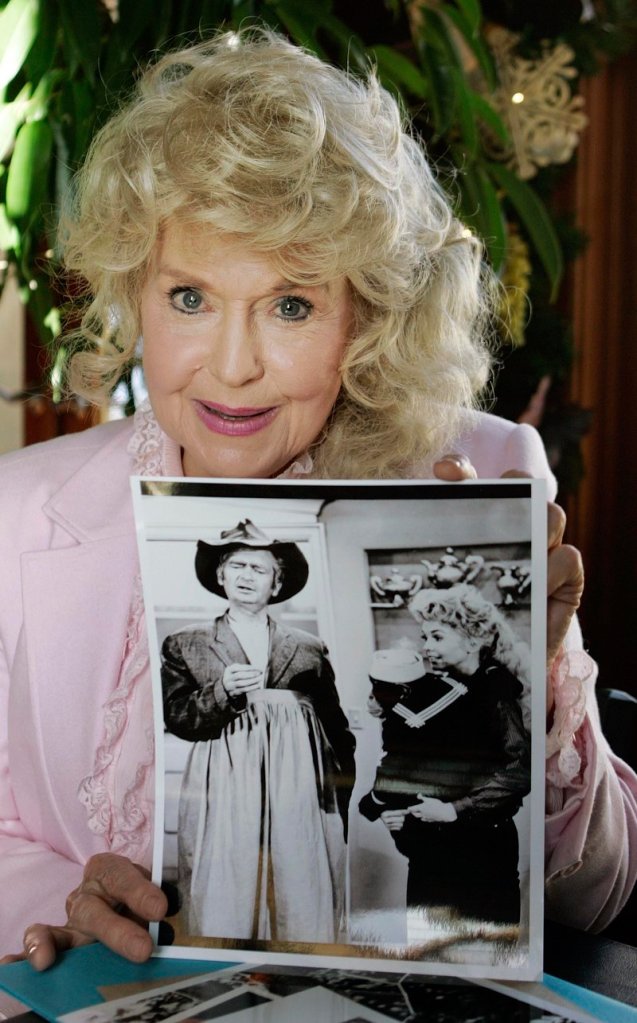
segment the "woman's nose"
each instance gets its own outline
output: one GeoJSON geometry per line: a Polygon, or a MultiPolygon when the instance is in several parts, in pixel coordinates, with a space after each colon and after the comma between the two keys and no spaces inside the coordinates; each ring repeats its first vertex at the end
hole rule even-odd
{"type": "Polygon", "coordinates": [[[263,371],[258,340],[255,335],[252,325],[247,317],[238,312],[230,312],[224,315],[220,323],[215,327],[210,340],[209,368],[214,377],[223,384],[229,387],[239,387],[261,376],[263,371]]]}

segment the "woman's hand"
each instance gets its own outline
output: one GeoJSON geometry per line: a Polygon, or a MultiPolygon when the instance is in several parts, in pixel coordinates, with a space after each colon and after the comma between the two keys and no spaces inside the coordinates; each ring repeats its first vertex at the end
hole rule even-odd
{"type": "Polygon", "coordinates": [[[438,822],[451,823],[457,819],[457,813],[452,803],[445,802],[439,799],[433,797],[429,797],[418,793],[419,802],[409,807],[408,812],[420,820],[430,822],[438,822]]]}
{"type": "MultiPolygon", "coordinates": [[[[550,669],[560,649],[572,620],[580,604],[584,586],[584,570],[580,553],[575,547],[562,543],[566,524],[566,516],[562,508],[552,502],[548,502],[547,538],[547,667],[550,669]]],[[[529,474],[514,470],[503,473],[503,478],[530,478],[529,474]]],[[[553,702],[552,688],[547,686],[547,712],[551,709],[553,702]]]]}
{"type": "MultiPolygon", "coordinates": [[[[562,543],[567,519],[564,512],[556,503],[548,502],[547,541],[547,664],[550,668],[561,647],[571,622],[580,604],[584,586],[584,573],[581,555],[575,547],[562,543]]],[[[475,469],[464,455],[448,454],[434,464],[435,475],[441,479],[451,481],[478,478],[475,469]]],[[[531,478],[528,473],[515,470],[510,470],[502,474],[502,478],[531,478]]],[[[551,709],[553,701],[552,689],[548,686],[547,697],[547,710],[551,709]]]]}
{"type": "Polygon", "coordinates": [[[407,813],[407,809],[397,809],[395,810],[387,810],[380,814],[380,818],[384,825],[390,832],[394,831],[398,831],[402,829],[407,813]]]}
{"type": "Polygon", "coordinates": [[[23,938],[24,953],[7,959],[13,961],[26,958],[36,970],[43,970],[51,966],[60,952],[96,941],[100,941],[115,952],[134,962],[145,962],[150,956],[154,945],[147,929],[148,922],[161,920],[167,915],[168,901],[163,891],[149,880],[149,872],[124,857],[109,853],[92,856],[86,865],[82,882],[67,898],[66,907],[68,918],[65,926],[52,926],[38,923],[28,926],[23,938]]]}
{"type": "Polygon", "coordinates": [[[560,507],[550,503],[548,521],[548,554],[547,577],[548,602],[547,615],[547,663],[549,668],[557,656],[570,624],[580,604],[584,588],[584,568],[579,550],[562,542],[566,521],[566,515],[560,507]]]}
{"type": "Polygon", "coordinates": [[[232,697],[241,695],[251,690],[261,688],[263,681],[263,672],[259,669],[249,664],[236,663],[226,667],[222,680],[222,684],[228,696],[232,697]]]}

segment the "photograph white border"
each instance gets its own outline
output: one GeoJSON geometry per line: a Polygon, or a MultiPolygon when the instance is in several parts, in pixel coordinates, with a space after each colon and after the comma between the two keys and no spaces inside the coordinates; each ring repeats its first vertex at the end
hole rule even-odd
{"type": "MultiPolygon", "coordinates": [[[[246,513],[267,504],[269,518],[274,527],[281,519],[281,507],[289,509],[290,501],[321,503],[322,495],[355,489],[357,495],[385,496],[391,501],[399,491],[407,500],[424,499],[424,495],[442,487],[454,502],[483,495],[496,502],[503,488],[527,487],[531,509],[532,581],[531,622],[532,640],[532,787],[530,803],[530,839],[529,947],[525,962],[512,967],[389,959],[273,951],[263,949],[200,947],[195,945],[159,946],[154,954],[165,957],[205,959],[228,962],[262,962],[306,966],[374,970],[523,980],[537,979],[542,970],[544,785],[544,739],[545,695],[546,493],[544,481],[513,479],[446,484],[441,482],[351,481],[270,481],[170,479],[149,480],[138,477],[131,479],[150,636],[149,649],[153,680],[159,679],[160,667],[159,647],[153,640],[152,618],[155,602],[150,583],[152,569],[148,540],[174,529],[174,513],[167,508],[178,500],[181,534],[200,537],[203,527],[231,527],[234,510],[239,506],[246,513]],[[171,484],[181,496],[164,496],[171,484]],[[155,484],[155,497],[142,497],[142,489],[152,493],[155,484]]],[[[164,822],[163,804],[164,752],[161,740],[156,745],[156,770],[158,797],[156,803],[153,878],[160,881],[164,822]]],[[[331,658],[339,673],[339,632],[332,624],[326,626],[331,658]]],[[[163,736],[163,717],[159,699],[154,701],[155,735],[163,736]]],[[[387,538],[378,547],[411,547],[409,538],[387,538]]],[[[305,520],[299,511],[297,525],[305,520]]],[[[415,546],[424,547],[421,539],[415,546]]]]}

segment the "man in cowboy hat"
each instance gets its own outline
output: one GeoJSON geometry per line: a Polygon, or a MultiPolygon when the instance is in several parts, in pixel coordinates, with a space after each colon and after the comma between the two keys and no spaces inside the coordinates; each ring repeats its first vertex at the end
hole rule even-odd
{"type": "Polygon", "coordinates": [[[165,725],[172,733],[192,741],[217,737],[229,720],[246,707],[246,693],[259,688],[292,688],[307,695],[317,693],[322,711],[320,718],[327,737],[340,760],[351,767],[354,744],[333,683],[333,673],[322,641],[309,633],[277,624],[267,613],[268,606],[288,600],[302,590],[308,580],[308,563],[297,544],[269,538],[248,519],[222,534],[219,543],[198,542],[195,563],[196,576],[205,588],[228,601],[228,609],[208,626],[187,628],[167,637],[162,647],[162,679],[165,725]]]}
{"type": "Polygon", "coordinates": [[[337,695],[333,672],[323,643],[314,635],[278,624],[268,613],[269,605],[286,601],[301,591],[308,579],[308,563],[297,544],[269,538],[247,519],[221,535],[219,543],[198,542],[194,568],[202,586],[227,600],[227,610],[208,625],[187,628],[167,637],[162,648],[162,679],[165,725],[173,734],[195,743],[184,776],[180,808],[179,869],[189,933],[241,938],[278,936],[284,940],[310,939],[318,913],[326,914],[323,940],[336,940],[342,891],[319,895],[309,913],[304,908],[305,894],[322,868],[326,878],[334,878],[332,838],[334,818],[339,819],[340,843],[346,838],[348,804],[354,780],[354,741],[337,695]],[[258,877],[259,864],[251,834],[262,838],[264,826],[271,830],[268,853],[277,888],[272,898],[272,877],[265,890],[258,877]],[[234,864],[228,878],[203,862],[202,847],[220,861],[228,859],[227,842],[232,843],[241,859],[240,878],[234,864]],[[321,869],[321,841],[306,842],[313,830],[299,818],[312,814],[322,835],[329,833],[321,869]],[[288,845],[294,850],[294,868],[276,868],[289,857],[288,845]],[[306,767],[310,776],[303,801],[298,795],[306,767]],[[308,860],[302,885],[297,860],[308,860]],[[220,822],[218,806],[224,798],[229,805],[220,822]],[[243,864],[255,854],[254,871],[243,864]],[[209,794],[204,803],[197,794],[206,788],[209,794]],[[273,834],[282,818],[280,839],[273,834]],[[197,845],[193,836],[204,835],[197,845]]]}

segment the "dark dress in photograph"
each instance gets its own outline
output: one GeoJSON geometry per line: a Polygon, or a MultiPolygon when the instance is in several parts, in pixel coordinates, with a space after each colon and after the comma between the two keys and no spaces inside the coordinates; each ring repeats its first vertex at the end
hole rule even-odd
{"type": "Polygon", "coordinates": [[[513,819],[530,787],[530,736],[523,722],[521,703],[522,685],[508,669],[486,655],[475,673],[469,677],[429,672],[412,683],[373,682],[373,695],[381,713],[383,754],[372,791],[360,801],[360,811],[370,820],[377,820],[385,810],[402,809],[417,804],[421,795],[452,803],[458,816],[454,822],[426,822],[408,813],[400,830],[390,832],[396,847],[408,860],[407,906],[445,907],[471,918],[502,923],[519,923],[520,914],[517,831],[513,819]]]}

